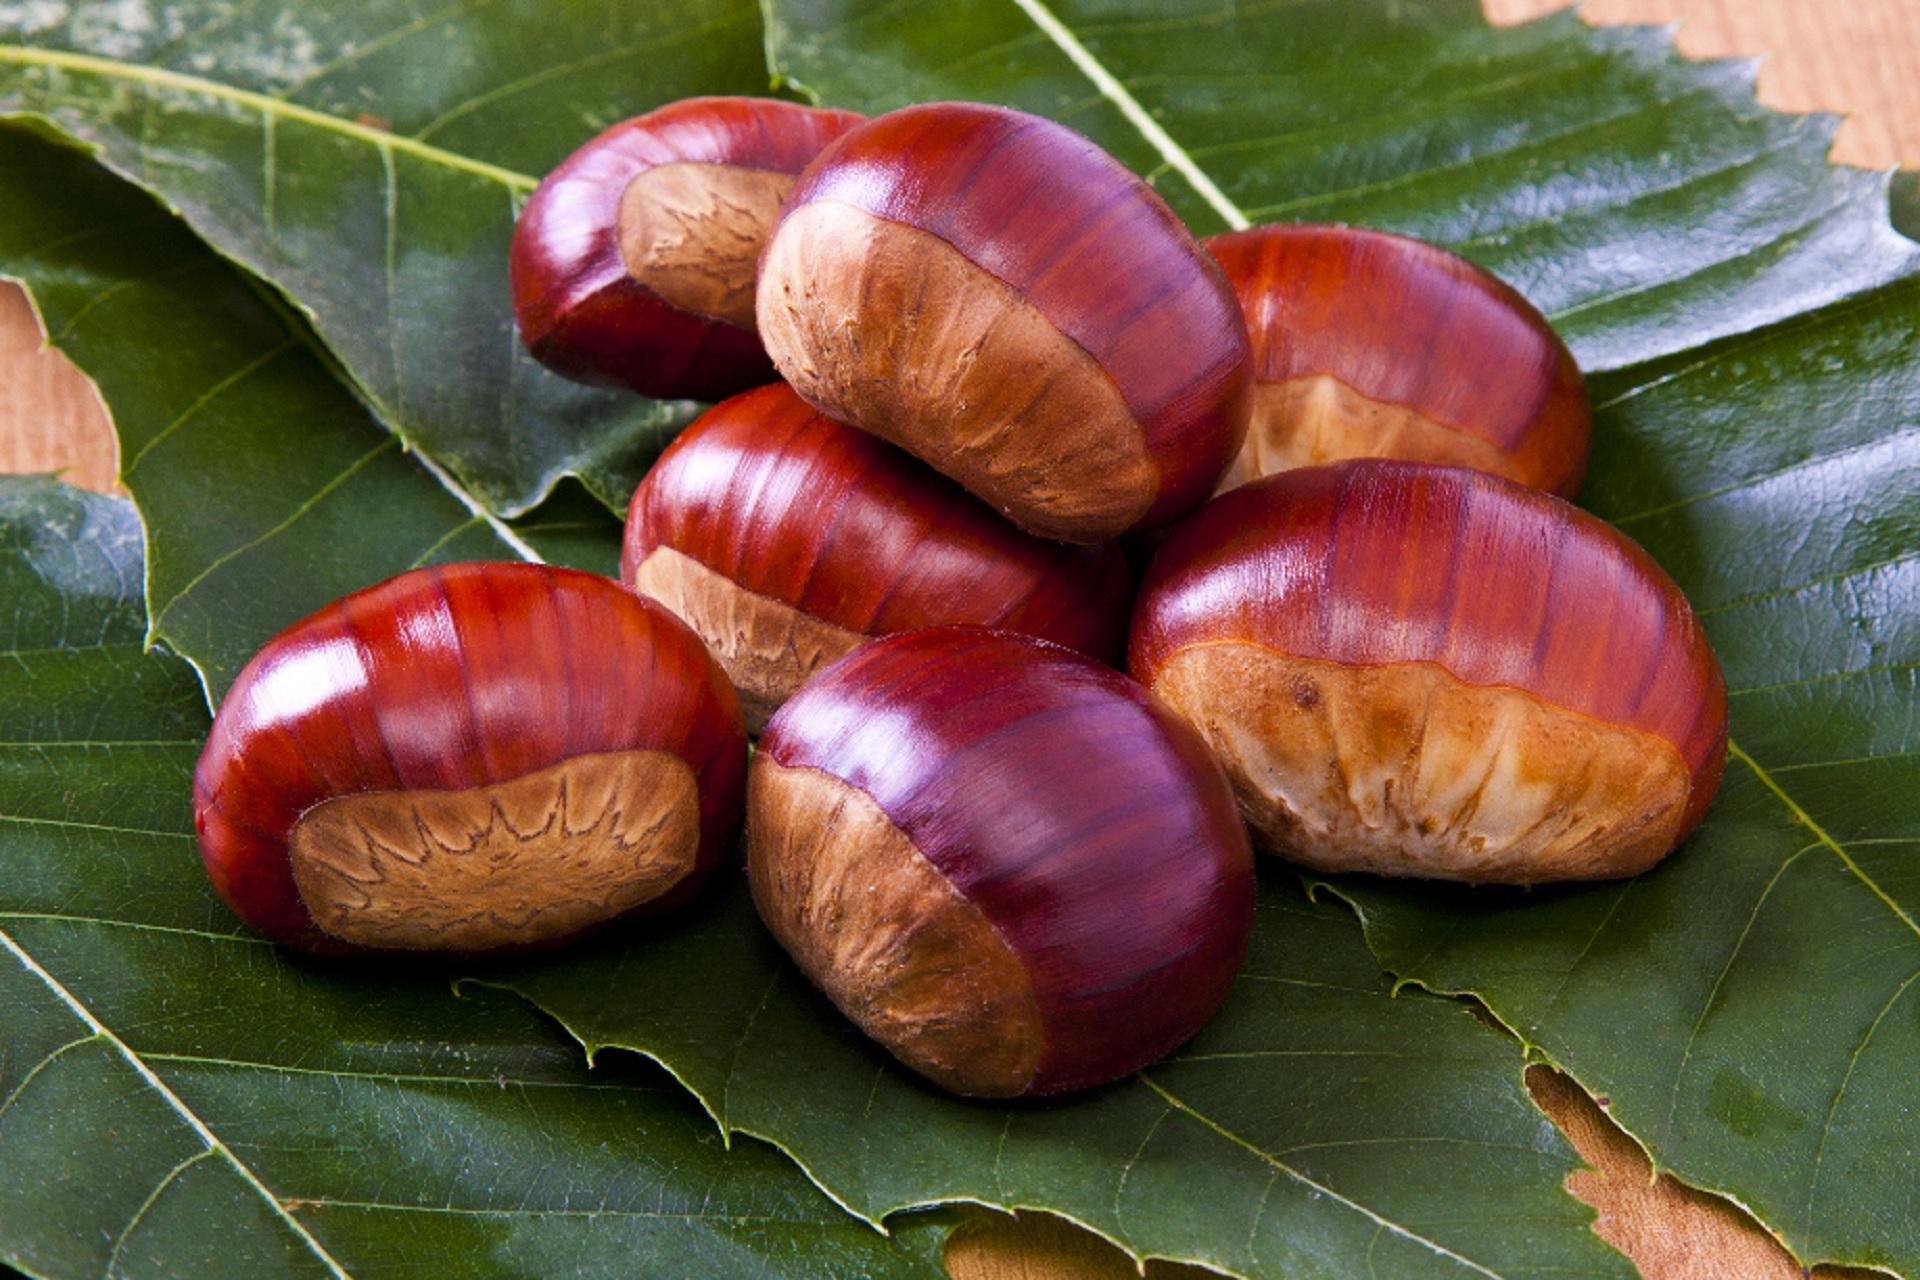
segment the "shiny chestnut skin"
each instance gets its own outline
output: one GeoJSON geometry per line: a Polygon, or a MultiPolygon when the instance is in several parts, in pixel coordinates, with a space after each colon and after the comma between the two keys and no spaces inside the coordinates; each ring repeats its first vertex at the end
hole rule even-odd
{"type": "Polygon", "coordinates": [[[545,565],[473,563],[416,569],[343,598],[280,632],[248,662],[223,700],[194,776],[194,806],[201,851],[215,888],[241,918],[266,937],[315,952],[367,949],[485,951],[553,943],[641,906],[667,906],[689,895],[725,859],[741,821],[747,739],[732,690],[695,635],[663,607],[599,576],[545,565]]]}
{"type": "Polygon", "coordinates": [[[865,117],[769,99],[706,97],[680,101],[611,127],[574,152],[545,178],[521,211],[509,254],[514,308],[523,340],[537,360],[578,381],[620,386],[654,397],[714,400],[775,377],[753,326],[753,284],[757,253],[795,176],[826,143],[865,117]]]}
{"type": "Polygon", "coordinates": [[[1240,967],[1252,925],[1254,882],[1251,852],[1226,779],[1199,736],[1122,674],[1043,640],[975,628],[941,628],[881,638],[841,660],[799,690],[774,717],[756,752],[749,779],[749,875],[759,914],[801,967],[859,1026],[908,1066],[951,1091],[986,1097],[1054,1093],[1115,1080],[1157,1059],[1195,1033],[1216,1011],[1240,967]]]}
{"type": "Polygon", "coordinates": [[[1521,884],[1637,874],[1664,857],[1703,817],[1725,765],[1727,699],[1720,666],[1692,610],[1675,584],[1635,543],[1602,521],[1553,496],[1471,469],[1373,460],[1286,471],[1224,494],[1176,529],[1156,555],[1142,586],[1130,641],[1129,670],[1205,735],[1222,759],[1262,847],[1317,869],[1521,884]]]}
{"type": "Polygon", "coordinates": [[[1587,464],[1591,413],[1584,380],[1568,348],[1537,309],[1501,280],[1452,253],[1410,237],[1339,225],[1282,224],[1217,235],[1205,241],[1241,301],[1252,342],[1255,382],[1247,441],[1220,483],[1222,490],[1286,468],[1366,456],[1470,466],[1569,498],[1578,490],[1587,464]]]}
{"type": "Polygon", "coordinates": [[[1034,534],[1066,541],[1097,543],[1140,524],[1162,525],[1201,503],[1238,449],[1244,429],[1250,358],[1244,321],[1218,267],[1153,191],[1095,144],[1066,127],[1009,109],[966,103],[937,103],[898,110],[852,129],[823,151],[801,176],[763,253],[757,303],[759,330],[781,375],[822,412],[905,447],[1034,534]]]}
{"type": "Polygon", "coordinates": [[[1068,546],[1023,534],[956,485],[889,444],[819,414],[780,382],[717,405],[674,441],[632,496],[623,551],[622,580],[666,604],[706,640],[739,691],[750,728],[757,730],[787,696],[817,670],[874,636],[938,625],[983,625],[1035,635],[1116,665],[1123,659],[1133,581],[1118,545],[1068,546]]]}

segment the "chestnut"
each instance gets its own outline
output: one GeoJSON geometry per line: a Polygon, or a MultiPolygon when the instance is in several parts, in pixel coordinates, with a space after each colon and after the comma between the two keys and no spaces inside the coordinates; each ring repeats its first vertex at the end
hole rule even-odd
{"type": "Polygon", "coordinates": [[[1479,471],[1395,461],[1362,460],[1283,472],[1222,495],[1172,532],[1147,571],[1130,636],[1130,671],[1203,733],[1224,762],[1259,844],[1316,869],[1520,884],[1635,875],[1656,863],[1699,823],[1719,783],[1727,742],[1725,687],[1718,662],[1689,604],[1669,577],[1627,536],[1558,498],[1479,471]]]}
{"type": "Polygon", "coordinates": [[[241,918],[270,939],[321,952],[384,949],[475,952],[553,943],[648,903],[668,905],[689,895],[726,857],[742,816],[746,738],[733,692],[697,637],[666,609],[600,576],[537,564],[473,563],[413,570],[332,603],[273,637],[245,666],[223,700],[194,774],[194,811],[202,856],[215,888],[241,918]]]}
{"type": "Polygon", "coordinates": [[[748,837],[751,892],[762,919],[807,975],[860,1027],[909,1067],[954,1093],[997,1097],[1061,1092],[1114,1080],[1155,1060],[1191,1036],[1217,1009],[1237,973],[1251,932],[1254,882],[1251,851],[1226,778],[1198,735],[1123,674],[1042,640],[978,628],[939,628],[882,638],[852,653],[800,689],[773,718],[750,767],[748,837]]]}
{"type": "Polygon", "coordinates": [[[754,328],[754,271],[763,240],[797,174],[827,142],[865,117],[851,112],[810,108],[772,99],[709,97],[684,100],[612,126],[579,148],[546,177],[521,210],[509,251],[513,303],[522,338],[534,358],[576,381],[622,386],[652,397],[713,400],[774,378],[754,328]]]}
{"type": "Polygon", "coordinates": [[[1578,490],[1587,462],[1591,412],[1584,380],[1569,350],[1537,309],[1497,277],[1436,246],[1400,235],[1336,225],[1271,225],[1214,236],[1204,243],[1224,269],[1245,313],[1253,349],[1254,389],[1246,442],[1218,486],[1223,490],[1276,471],[1357,457],[1381,457],[1474,467],[1569,498],[1578,490]]]}
{"type": "Polygon", "coordinates": [[[1218,268],[1154,191],[1094,143],[1061,125],[1013,110],[969,103],[939,103],[901,109],[850,129],[804,171],[764,248],[757,297],[759,329],[776,367],[803,397],[829,416],[881,436],[919,456],[1032,533],[1065,541],[1097,543],[1139,524],[1165,524],[1203,501],[1240,444],[1250,380],[1245,321],[1218,268]]]}
{"type": "Polygon", "coordinates": [[[739,692],[750,729],[758,731],[781,703],[818,669],[876,635],[944,624],[984,625],[1036,635],[1116,665],[1123,659],[1132,581],[1125,557],[1115,543],[1077,548],[1024,535],[954,484],[890,445],[818,414],[782,382],[742,394],[710,410],[671,444],[632,497],[623,550],[622,580],[667,605],[705,639],[739,692]]]}

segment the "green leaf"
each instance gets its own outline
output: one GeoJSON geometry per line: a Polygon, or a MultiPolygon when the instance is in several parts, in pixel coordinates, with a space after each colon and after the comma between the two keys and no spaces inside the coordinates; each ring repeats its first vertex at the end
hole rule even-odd
{"type": "Polygon", "coordinates": [[[0,130],[0,186],[15,194],[0,206],[0,272],[25,279],[55,341],[98,381],[117,421],[123,478],[148,519],[150,639],[161,640],[196,664],[214,701],[264,638],[328,600],[419,563],[537,554],[606,571],[617,556],[618,524],[576,490],[563,494],[524,522],[524,539],[475,505],[420,453],[408,454],[335,377],[301,322],[146,197],[70,149],[0,130]]]}
{"type": "Polygon", "coordinates": [[[538,508],[512,524],[515,532],[544,559],[617,578],[624,521],[614,516],[579,484],[564,484],[538,508]]]}
{"type": "Polygon", "coordinates": [[[221,251],[287,292],[312,322],[381,422],[448,470],[490,511],[517,515],[538,503],[562,475],[578,474],[607,505],[621,510],[641,471],[692,408],[576,387],[526,358],[514,332],[504,264],[514,216],[538,177],[593,133],[621,118],[691,93],[764,93],[767,82],[753,0],[662,0],[612,6],[574,0],[428,6],[405,0],[255,5],[232,1],[39,0],[0,6],[0,112],[29,113],[96,148],[109,166],[157,194],[221,251]]]}
{"type": "MultiPolygon", "coordinates": [[[[1439,238],[1507,276],[1555,314],[1595,378],[1600,423],[1587,502],[1646,542],[1704,608],[1734,685],[1737,757],[1709,826],[1677,859],[1640,882],[1510,897],[1344,883],[1389,965],[1436,987],[1480,991],[1502,1019],[1600,1093],[1667,1167],[1750,1203],[1805,1258],[1871,1262],[1920,1275],[1913,1183],[1896,1175],[1920,1148],[1901,1075],[1917,1031],[1911,856],[1915,848],[1916,466],[1920,466],[1920,251],[1888,226],[1886,177],[1826,167],[1831,122],[1759,110],[1746,64],[1685,64],[1655,31],[1590,31],[1568,17],[1494,33],[1466,1],[1296,0],[1201,10],[1015,0],[999,8],[769,0],[769,45],[781,76],[847,106],[957,95],[1014,102],[1081,126],[1153,179],[1202,232],[1249,217],[1349,218],[1439,238]]],[[[1022,1108],[975,1107],[926,1094],[829,1013],[757,934],[736,895],[646,945],[589,951],[518,973],[491,974],[566,1016],[585,1042],[655,1053],[727,1124],[774,1138],[851,1207],[874,1218],[897,1206],[963,1196],[1063,1210],[1149,1254],[1201,1257],[1249,1274],[1388,1275],[1620,1273],[1554,1185],[1569,1156],[1519,1091],[1510,1048],[1417,991],[1390,1002],[1350,928],[1276,879],[1266,887],[1252,980],[1189,1054],[1263,1054],[1176,1062],[1098,1096],[1022,1108]],[[1494,1142],[1484,1180],[1461,1140],[1494,1142]]],[[[178,548],[182,574],[234,572],[216,629],[166,631],[191,656],[258,644],[275,609],[312,608],[333,593],[298,566],[360,554],[304,514],[284,531],[286,558],[221,561],[216,537],[184,535],[212,494],[248,509],[224,475],[248,461],[209,454],[136,490],[154,511],[154,546],[178,548]]],[[[70,130],[153,106],[156,137],[208,110],[136,77],[111,94],[72,68],[18,73],[70,130]]],[[[223,152],[176,141],[150,179],[246,201],[223,152]]],[[[410,49],[408,94],[430,97],[474,71],[459,44],[410,49]]],[[[669,62],[632,69],[632,110],[689,88],[706,72],[669,62]]],[[[328,476],[287,439],[264,433],[242,449],[310,487],[328,476]]],[[[56,325],[80,331],[140,287],[128,265],[56,325]]],[[[279,273],[364,388],[369,376],[300,284],[279,273]]],[[[194,311],[185,288],[141,330],[148,345],[194,311]]],[[[371,540],[386,511],[362,499],[341,524],[371,540]]],[[[507,166],[512,129],[466,153],[507,166]]],[[[116,411],[141,371],[102,344],[90,362],[126,361],[116,411]]],[[[437,365],[423,403],[466,391],[437,365]]],[[[98,135],[116,165],[139,151],[110,128],[98,135]]],[[[33,274],[61,271],[70,251],[55,245],[33,274]]]]}
{"type": "Polygon", "coordinates": [[[1891,200],[1892,220],[1896,228],[1909,238],[1920,240],[1920,170],[1902,170],[1895,174],[1892,181],[1891,200]]]}
{"type": "MultiPolygon", "coordinates": [[[[1654,29],[1589,30],[1568,14],[1506,32],[1486,29],[1474,4],[1311,1],[1141,15],[1118,3],[1018,0],[986,17],[952,10],[939,20],[877,0],[770,0],[772,56],[780,73],[836,104],[876,110],[915,97],[989,98],[1051,114],[1083,129],[1137,165],[1200,230],[1250,219],[1346,219],[1438,239],[1504,275],[1548,311],[1590,371],[1599,415],[1586,503],[1644,542],[1702,609],[1733,686],[1735,757],[1713,818],[1679,858],[1632,883],[1511,895],[1344,883],[1387,967],[1437,990],[1476,993],[1504,1021],[1599,1094],[1667,1169],[1748,1204],[1803,1260],[1869,1263],[1920,1276],[1920,1181],[1886,1175],[1920,1155],[1910,1070],[1920,1048],[1920,621],[1920,290],[1915,246],[1889,227],[1887,177],[1826,165],[1831,118],[1780,116],[1754,104],[1751,63],[1683,63],[1654,29]]],[[[1911,176],[1893,194],[1901,226],[1917,226],[1911,176]]]]}
{"type": "Polygon", "coordinates": [[[615,1063],[588,1074],[573,1047],[519,1003],[496,996],[455,1000],[430,968],[310,966],[240,932],[197,867],[187,784],[207,724],[198,681],[176,660],[142,651],[140,529],[130,504],[39,480],[0,479],[0,639],[6,662],[0,698],[0,1008],[0,1261],[40,1277],[327,1277],[417,1274],[427,1259],[452,1260],[461,1273],[538,1276],[647,1274],[822,1277],[937,1275],[943,1219],[907,1220],[891,1242],[839,1212],[774,1152],[748,1142],[725,1154],[711,1125],[668,1080],[615,1063]]]}
{"type": "Polygon", "coordinates": [[[958,1199],[1063,1214],[1141,1256],[1183,1259],[1241,1275],[1333,1280],[1368,1274],[1384,1277],[1633,1276],[1632,1268],[1584,1228],[1591,1215],[1559,1186],[1578,1159],[1524,1092],[1512,1043],[1486,1030],[1461,1005],[1413,992],[1396,997],[1341,906],[1312,904],[1284,874],[1261,886],[1258,925],[1246,969],[1215,1022],[1170,1058],[1113,1087],[1045,1103],[993,1104],[952,1099],[902,1069],[815,994],[757,923],[743,887],[647,941],[608,945],[484,979],[520,992],[564,1023],[600,1062],[612,1047],[654,1056],[694,1092],[724,1128],[773,1141],[851,1211],[874,1221],[906,1208],[958,1199]]]}

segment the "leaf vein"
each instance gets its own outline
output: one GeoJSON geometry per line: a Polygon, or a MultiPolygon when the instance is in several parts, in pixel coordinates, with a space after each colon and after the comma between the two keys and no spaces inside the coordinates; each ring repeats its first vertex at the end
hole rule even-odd
{"type": "Polygon", "coordinates": [[[448,151],[412,138],[401,137],[324,112],[201,77],[157,67],[132,64],[98,56],[12,45],[0,45],[0,63],[77,72],[205,96],[298,122],[372,145],[390,145],[428,163],[506,185],[530,189],[538,183],[534,177],[448,151]]]}
{"type": "Polygon", "coordinates": [[[1920,971],[1915,971],[1900,984],[1875,1016],[1848,1058],[1848,1064],[1825,1116],[1810,1177],[1807,1201],[1803,1222],[1803,1232],[1811,1232],[1813,1214],[1823,1159],[1839,1108],[1848,1088],[1859,1060],[1872,1040],[1880,1025],[1905,993],[1920,979],[1920,971]]]}
{"type": "Polygon", "coordinates": [[[209,1149],[219,1154],[260,1197],[337,1280],[351,1280],[347,1272],[284,1206],[193,1110],[182,1101],[148,1065],[95,1016],[81,1001],[28,953],[6,931],[0,929],[0,948],[10,953],[22,968],[43,983],[82,1025],[112,1047],[154,1093],[179,1116],[209,1149]]]}
{"type": "Polygon", "coordinates": [[[398,443],[397,438],[389,437],[354,461],[272,527],[211,560],[178,591],[174,593],[154,616],[154,629],[158,630],[179,602],[203,581],[236,558],[272,539],[295,524],[329,495],[372,461],[398,443]]]}
{"type": "Polygon", "coordinates": [[[1692,1027],[1675,1071],[1666,1123],[1667,1139],[1671,1141],[1676,1116],[1679,1093],[1692,1050],[1717,998],[1720,989],[1740,953],[1763,907],[1781,878],[1802,856],[1818,847],[1817,843],[1804,846],[1782,861],[1756,899],[1747,919],[1708,991],[1692,1027]]]}
{"type": "Polygon", "coordinates": [[[1054,43],[1080,71],[1161,156],[1233,230],[1249,227],[1250,219],[1132,95],[1125,85],[1088,50],[1041,0],[1012,0],[1054,43]]]}
{"type": "Polygon", "coordinates": [[[217,398],[269,364],[281,355],[298,347],[298,343],[290,337],[244,363],[240,368],[215,382],[141,446],[122,470],[123,479],[131,476],[151,450],[165,440],[217,398]]]}
{"type": "Polygon", "coordinates": [[[120,1256],[128,1240],[149,1211],[169,1187],[189,1168],[216,1154],[209,1148],[197,1152],[180,1161],[164,1176],[136,1209],[114,1240],[103,1274],[103,1280],[111,1280],[117,1270],[120,1256]]]}
{"type": "Polygon", "coordinates": [[[1375,1211],[1313,1179],[1187,1104],[1146,1073],[1141,1071],[1137,1077],[1172,1107],[1182,1112],[1230,1143],[1243,1149],[1309,1189],[1359,1214],[1392,1233],[1430,1250],[1437,1255],[1493,1280],[1502,1280],[1496,1272],[1409,1228],[1393,1222],[1375,1211]]]}

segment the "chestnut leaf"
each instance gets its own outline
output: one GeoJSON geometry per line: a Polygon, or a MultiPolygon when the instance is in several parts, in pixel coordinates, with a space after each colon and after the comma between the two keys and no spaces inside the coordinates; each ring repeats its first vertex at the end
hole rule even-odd
{"type": "Polygon", "coordinates": [[[516,516],[538,504],[564,475],[579,475],[608,507],[619,510],[646,465],[694,408],[577,386],[545,370],[524,353],[514,329],[505,271],[515,213],[540,176],[598,128],[691,93],[763,93],[768,85],[754,0],[648,0],[643,5],[546,0],[423,8],[406,0],[304,1],[271,4],[50,1],[0,6],[0,116],[29,117],[97,150],[102,161],[178,210],[214,246],[293,298],[382,426],[438,463],[491,512],[516,516]]]}
{"type": "Polygon", "coordinates": [[[1920,1276],[1920,1180],[1904,1176],[1920,1146],[1911,1070],[1920,1047],[1920,364],[1920,251],[1894,228],[1920,229],[1910,176],[1889,219],[1887,177],[1826,164],[1833,117],[1783,115],[1756,106],[1751,61],[1685,63],[1655,28],[1587,29],[1570,13],[1495,32],[1467,0],[1411,5],[1330,0],[1137,14],[1097,0],[1018,0],[989,16],[931,18],[877,0],[770,0],[770,46],[777,71],[836,105],[871,111],[926,97],[986,98],[1052,115],[1085,131],[1146,173],[1198,230],[1270,220],[1348,221],[1436,239],[1508,279],[1548,313],[1593,378],[1594,451],[1583,503],[1644,543],[1699,607],[1729,677],[1734,748],[1720,802],[1684,852],[1637,881],[1520,894],[1342,882],[1390,970],[1440,991],[1476,993],[1516,1033],[1599,1095],[1663,1168],[1748,1205],[1803,1262],[1855,1262],[1920,1276]]]}
{"type": "MultiPolygon", "coordinates": [[[[1722,799],[1700,835],[1665,868],[1630,884],[1507,896],[1341,883],[1392,970],[1440,989],[1478,991],[1503,1020],[1598,1093],[1669,1169],[1749,1203],[1802,1258],[1862,1261],[1920,1275],[1915,1182],[1894,1175],[1920,1146],[1907,1084],[1915,1030],[1914,761],[1920,353],[1914,248],[1887,225],[1884,178],[1825,165],[1832,120],[1759,110],[1746,63],[1682,63],[1659,32],[1586,29],[1569,16],[1495,33],[1466,1],[1313,0],[1138,15],[1104,4],[1017,0],[1003,7],[899,5],[877,0],[767,0],[774,70],[837,105],[871,109],[939,95],[1008,101],[1080,126],[1141,171],[1204,233],[1246,218],[1343,218],[1434,237],[1503,274],[1552,312],[1595,379],[1599,420],[1586,503],[1644,541],[1702,607],[1733,684],[1735,756],[1722,799]]],[[[446,109],[510,60],[524,90],[476,99],[469,157],[531,174],[589,131],[553,105],[572,89],[551,46],[593,29],[510,4],[483,22],[461,9],[417,20],[431,43],[382,5],[237,16],[239,38],[112,30],[61,4],[15,6],[0,61],[0,109],[44,109],[175,204],[224,251],[266,271],[300,301],[374,415],[304,416],[279,433],[271,404],[241,401],[243,358],[165,386],[171,399],[142,405],[140,353],[101,339],[87,354],[128,434],[175,464],[132,476],[155,548],[159,633],[201,664],[211,683],[276,627],[387,557],[421,554],[412,498],[375,501],[356,487],[398,449],[345,469],[309,461],[391,427],[427,444],[392,412],[470,403],[467,374],[513,357],[473,336],[504,318],[503,231],[417,240],[418,217],[380,218],[388,192],[452,191],[413,171],[420,147],[391,143],[393,168],[290,164],[282,145],[312,122],[183,80],[224,76],[271,94],[272,63],[309,42],[350,62],[344,86],[446,109]],[[387,261],[420,265],[447,340],[370,315],[387,261]],[[262,155],[341,201],[324,219],[265,218],[262,155]],[[425,368],[420,395],[384,396],[397,332],[425,368]],[[524,61],[468,54],[494,20],[532,45],[524,61]],[[387,44],[341,33],[382,13],[409,74],[378,75],[387,44]],[[500,289],[492,322],[467,288],[470,249],[500,289]],[[265,519],[248,487],[285,481],[265,519]],[[252,425],[234,436],[205,434],[207,419],[252,425]]],[[[643,973],[685,1025],[616,1024],[602,973],[559,966],[513,979],[595,1037],[657,1052],[731,1124],[770,1134],[863,1214],[978,1189],[992,1200],[1008,1171],[998,1129],[967,1144],[964,1103],[887,1113],[898,1125],[861,1128],[891,1096],[869,1051],[765,956],[723,965],[721,946],[755,938],[723,902],[706,938],[670,936],[643,973]],[[751,1033],[839,1047],[731,1061],[751,1033]],[[656,956],[683,945],[696,960],[668,969],[656,956]]],[[[1087,1192],[1072,1161],[1124,1129],[1104,1113],[1087,1130],[1040,1106],[1018,1113],[1045,1135],[1002,1199],[1081,1194],[1094,1221],[1150,1254],[1199,1234],[1222,1257],[1266,1211],[1205,1229],[1127,1201],[1159,1177],[1209,1210],[1242,1190],[1231,1163],[1133,1164],[1102,1194],[1087,1192]]],[[[303,334],[259,289],[200,312],[190,274],[144,281],[127,246],[122,289],[109,270],[47,309],[72,347],[129,298],[173,296],[118,333],[157,343],[186,317],[230,312],[259,333],[303,334]]],[[[586,83],[623,114],[679,92],[753,87],[687,61],[628,57],[617,33],[598,47],[619,75],[586,83]]],[[[1365,1121],[1335,1100],[1298,1108],[1292,1058],[1273,1058],[1224,1100],[1257,1113],[1228,1128],[1365,1121]]],[[[326,117],[317,153],[383,154],[374,125],[330,139],[360,109],[423,130],[431,116],[333,97],[325,79],[291,96],[326,117]]],[[[1386,1172],[1452,1189],[1468,1167],[1443,1140],[1402,1158],[1391,1144],[1325,1149],[1384,1156],[1380,1169],[1342,1170],[1381,1205],[1386,1172]]],[[[1244,1261],[1345,1275],[1360,1265],[1331,1228],[1244,1261]]],[[[1383,1227],[1369,1259],[1414,1276],[1458,1271],[1439,1253],[1400,1253],[1383,1227]]],[[[75,243],[47,224],[32,273],[49,299],[75,243]]],[[[1420,1076],[1462,1111],[1491,1106],[1449,1053],[1446,1072],[1420,1076]]],[[[1556,1196],[1535,1248],[1574,1249],[1567,1203],[1556,1196]]],[[[424,448],[489,502],[470,456],[424,448]]],[[[638,6],[628,21],[678,23],[690,5],[638,6]]],[[[1406,993],[1380,1008],[1398,1019],[1445,1006],[1406,993]]],[[[478,421],[510,441],[495,382],[478,421]]],[[[1581,1273],[1605,1274],[1618,1260],[1582,1254],[1581,1273]]],[[[581,464],[605,500],[615,473],[581,464]]]]}
{"type": "Polygon", "coordinates": [[[208,722],[198,681],[177,659],[143,651],[141,532],[131,504],[44,481],[0,477],[0,642],[7,666],[0,683],[0,1008],[0,1263],[43,1277],[332,1277],[416,1274],[426,1259],[462,1274],[844,1277],[935,1276],[948,1218],[937,1213],[899,1222],[890,1240],[844,1214],[776,1153],[749,1141],[725,1151],[710,1123],[662,1073],[613,1062],[589,1074],[574,1044],[518,1001],[482,991],[457,1000],[430,966],[319,966],[278,950],[239,929],[198,870],[187,785],[208,722]]]}

